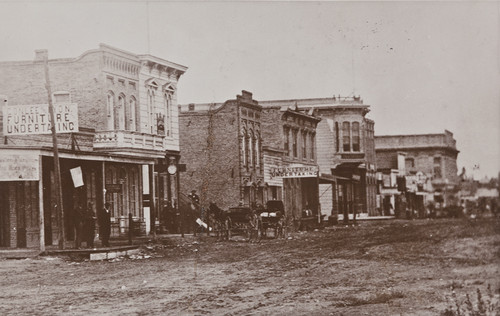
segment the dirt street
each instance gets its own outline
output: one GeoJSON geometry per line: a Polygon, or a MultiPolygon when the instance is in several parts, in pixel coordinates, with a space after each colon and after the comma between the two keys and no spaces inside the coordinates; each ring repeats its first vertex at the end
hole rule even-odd
{"type": "Polygon", "coordinates": [[[467,294],[475,294],[478,287],[484,294],[489,283],[497,298],[500,285],[500,219],[488,219],[479,220],[449,219],[432,220],[360,222],[358,226],[337,226],[317,231],[291,234],[288,239],[266,239],[257,244],[240,241],[216,242],[214,237],[167,238],[144,247],[140,255],[106,261],[72,261],[68,259],[49,257],[34,259],[0,261],[0,315],[288,315],[439,315],[448,307],[452,284],[458,298],[462,299],[467,294]]]}

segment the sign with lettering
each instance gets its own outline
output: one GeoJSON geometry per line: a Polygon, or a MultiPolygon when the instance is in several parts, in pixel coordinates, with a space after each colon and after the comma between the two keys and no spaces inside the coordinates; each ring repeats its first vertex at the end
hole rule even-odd
{"type": "Polygon", "coordinates": [[[318,166],[291,166],[289,167],[279,167],[271,168],[270,177],[272,178],[276,177],[289,178],[316,177],[318,176],[318,166]]]}
{"type": "MultiPolygon", "coordinates": [[[[11,105],[3,107],[3,131],[5,136],[14,135],[45,134],[51,133],[51,123],[48,104],[39,104],[35,105],[11,105]]],[[[74,103],[54,104],[55,127],[57,133],[69,133],[78,131],[78,106],[74,103]]]]}
{"type": "Polygon", "coordinates": [[[24,153],[17,154],[4,154],[0,155],[0,181],[39,181],[39,157],[36,155],[31,155],[24,153]]]}

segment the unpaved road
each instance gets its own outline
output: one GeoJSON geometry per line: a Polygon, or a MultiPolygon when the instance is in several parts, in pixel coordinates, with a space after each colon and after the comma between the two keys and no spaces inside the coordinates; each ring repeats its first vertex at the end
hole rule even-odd
{"type": "Polygon", "coordinates": [[[0,315],[267,315],[440,315],[449,304],[450,287],[454,285],[458,297],[463,298],[466,293],[474,294],[477,288],[484,292],[489,283],[497,296],[500,285],[500,220],[491,218],[480,220],[449,219],[433,220],[362,222],[357,226],[337,226],[319,231],[291,234],[292,239],[264,240],[260,243],[248,243],[240,241],[216,242],[214,237],[187,237],[183,239],[164,239],[144,249],[145,259],[140,256],[100,262],[81,261],[77,262],[59,258],[42,257],[35,259],[0,261],[0,315]]]}

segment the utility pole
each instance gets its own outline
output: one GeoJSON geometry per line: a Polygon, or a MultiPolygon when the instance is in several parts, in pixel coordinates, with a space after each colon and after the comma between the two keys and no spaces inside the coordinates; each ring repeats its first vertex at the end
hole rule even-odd
{"type": "Polygon", "coordinates": [[[46,83],[46,87],[48,95],[49,112],[50,116],[51,124],[51,128],[53,143],[54,176],[56,193],[56,203],[57,219],[59,228],[58,233],[58,239],[59,249],[65,249],[65,239],[64,232],[65,228],[64,221],[64,214],[62,194],[61,177],[58,149],[56,130],[55,123],[54,107],[52,101],[52,95],[49,76],[48,57],[48,52],[44,59],[44,66],[46,83]]]}

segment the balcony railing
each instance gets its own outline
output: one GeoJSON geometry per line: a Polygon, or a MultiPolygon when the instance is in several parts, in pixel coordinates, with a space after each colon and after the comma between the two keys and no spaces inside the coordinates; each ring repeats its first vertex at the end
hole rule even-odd
{"type": "Polygon", "coordinates": [[[94,139],[94,149],[105,149],[124,148],[162,151],[166,150],[165,137],[161,135],[157,135],[134,132],[135,131],[101,131],[96,133],[94,139]]]}

